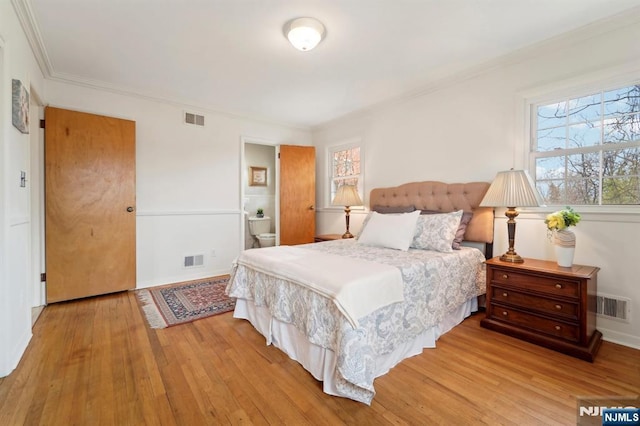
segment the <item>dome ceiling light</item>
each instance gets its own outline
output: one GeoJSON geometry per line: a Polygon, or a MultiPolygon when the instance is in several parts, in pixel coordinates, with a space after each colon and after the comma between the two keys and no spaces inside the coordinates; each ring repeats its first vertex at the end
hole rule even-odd
{"type": "Polygon", "coordinates": [[[323,38],[325,34],[325,29],[323,24],[314,18],[306,17],[302,17],[287,22],[284,27],[284,34],[295,48],[302,51],[313,50],[323,38]]]}

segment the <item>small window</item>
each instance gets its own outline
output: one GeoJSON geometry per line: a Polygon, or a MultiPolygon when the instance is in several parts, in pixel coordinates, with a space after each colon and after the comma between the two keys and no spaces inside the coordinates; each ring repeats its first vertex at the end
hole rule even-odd
{"type": "Polygon", "coordinates": [[[330,184],[329,205],[330,205],[339,187],[346,184],[356,186],[361,199],[364,200],[364,195],[362,165],[362,148],[357,144],[344,145],[336,146],[329,149],[330,184]]]}
{"type": "Polygon", "coordinates": [[[530,158],[532,173],[535,177],[537,187],[549,205],[640,205],[640,85],[636,84],[609,90],[596,91],[579,96],[532,105],[530,158]]]}

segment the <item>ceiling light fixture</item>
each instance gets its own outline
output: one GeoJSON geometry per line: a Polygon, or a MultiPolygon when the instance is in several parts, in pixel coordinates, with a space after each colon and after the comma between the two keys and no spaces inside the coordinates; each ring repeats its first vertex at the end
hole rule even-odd
{"type": "Polygon", "coordinates": [[[322,23],[314,18],[306,17],[302,17],[287,22],[284,27],[284,34],[295,48],[302,51],[312,50],[323,38],[325,34],[325,29],[322,23]]]}

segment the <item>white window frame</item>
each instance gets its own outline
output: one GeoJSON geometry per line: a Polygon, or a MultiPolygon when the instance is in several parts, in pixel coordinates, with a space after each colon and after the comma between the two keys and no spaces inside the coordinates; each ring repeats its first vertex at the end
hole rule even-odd
{"type": "MultiPolygon", "coordinates": [[[[519,93],[517,102],[518,110],[516,123],[523,131],[520,144],[515,151],[515,156],[523,159],[523,168],[527,169],[535,181],[536,177],[536,157],[532,151],[535,135],[535,122],[536,106],[554,102],[564,98],[575,98],[587,95],[601,90],[605,91],[636,84],[640,84],[640,69],[636,63],[624,66],[600,71],[519,93]],[[517,152],[521,149],[521,157],[517,152]]],[[[610,214],[621,215],[619,220],[638,222],[637,216],[640,212],[640,206],[634,205],[579,205],[580,213],[592,213],[608,215],[601,218],[614,220],[610,214]]],[[[535,211],[550,212],[558,209],[560,205],[551,205],[536,209],[526,209],[535,211]]]]}
{"type": "MultiPolygon", "coordinates": [[[[327,186],[325,193],[325,207],[332,209],[344,209],[344,207],[332,205],[332,194],[331,192],[333,180],[333,154],[336,152],[356,148],[360,148],[360,171],[357,188],[363,204],[366,204],[365,196],[364,177],[364,148],[360,138],[356,138],[344,141],[343,141],[335,145],[328,146],[326,150],[327,172],[327,178],[326,182],[327,186]]],[[[364,209],[364,206],[353,206],[351,210],[360,210],[364,209]]]]}

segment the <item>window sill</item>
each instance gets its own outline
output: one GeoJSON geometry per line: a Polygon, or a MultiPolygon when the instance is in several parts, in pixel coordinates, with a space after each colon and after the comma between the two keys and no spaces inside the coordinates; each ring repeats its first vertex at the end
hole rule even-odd
{"type": "MultiPolygon", "coordinates": [[[[640,206],[572,206],[575,211],[581,215],[582,220],[602,222],[639,223],[640,223],[640,206]]],[[[539,218],[544,220],[547,215],[556,211],[561,210],[566,206],[545,206],[534,208],[530,207],[526,208],[517,208],[519,214],[518,218],[539,218]]],[[[496,217],[502,216],[501,209],[496,212],[496,217]]]]}

